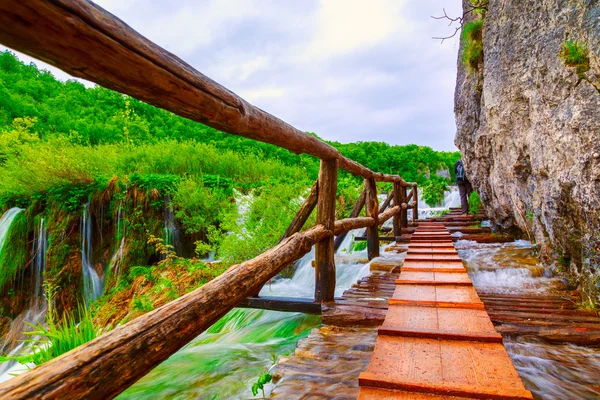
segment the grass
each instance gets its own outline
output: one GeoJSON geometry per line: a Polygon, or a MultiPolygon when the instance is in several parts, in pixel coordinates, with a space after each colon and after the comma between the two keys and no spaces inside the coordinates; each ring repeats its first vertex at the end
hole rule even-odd
{"type": "Polygon", "coordinates": [[[559,56],[567,66],[576,68],[576,72],[581,79],[584,73],[590,70],[589,50],[586,44],[576,41],[571,41],[567,40],[561,44],[561,49],[559,56]]]}
{"type": "Polygon", "coordinates": [[[477,213],[481,208],[482,207],[482,203],[480,197],[477,192],[474,191],[470,194],[468,204],[469,202],[469,213],[473,215],[477,213]]]}
{"type": "Polygon", "coordinates": [[[101,335],[104,331],[95,324],[90,310],[81,304],[77,306],[76,313],[67,312],[63,317],[59,318],[52,306],[52,301],[57,288],[53,286],[51,282],[47,282],[46,289],[46,296],[49,305],[45,324],[31,325],[33,330],[24,333],[31,337],[26,342],[29,353],[24,353],[14,356],[6,356],[0,357],[0,363],[14,360],[23,364],[32,363],[38,366],[92,340],[101,335]]]}
{"type": "Polygon", "coordinates": [[[463,43],[463,47],[462,62],[472,71],[477,71],[481,62],[483,61],[483,19],[478,19],[467,23],[462,27],[461,40],[463,43]]]}

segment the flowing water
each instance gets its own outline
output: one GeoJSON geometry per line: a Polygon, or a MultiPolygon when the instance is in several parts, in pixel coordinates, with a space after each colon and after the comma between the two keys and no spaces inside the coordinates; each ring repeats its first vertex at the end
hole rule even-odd
{"type": "Polygon", "coordinates": [[[84,294],[84,299],[87,305],[102,295],[103,287],[103,282],[91,261],[92,253],[92,223],[90,213],[90,206],[88,202],[84,208],[82,216],[81,231],[82,247],[81,251],[82,257],[82,266],[84,294]]]}
{"type": "MultiPolygon", "coordinates": [[[[168,398],[173,399],[241,399],[252,398],[251,387],[258,377],[276,363],[279,358],[294,351],[298,340],[308,335],[311,329],[320,325],[320,317],[298,313],[287,313],[272,311],[241,309],[234,309],[208,330],[156,368],[121,395],[120,399],[168,398]]],[[[314,250],[299,261],[295,274],[291,279],[280,278],[265,286],[260,292],[260,296],[279,296],[305,298],[313,298],[315,283],[313,263],[314,250]]],[[[348,253],[341,250],[348,247],[352,237],[352,231],[338,252],[336,267],[336,296],[369,272],[369,266],[364,264],[365,252],[348,253]]]]}
{"type": "MultiPolygon", "coordinates": [[[[46,255],[48,247],[48,240],[47,231],[44,218],[41,218],[38,229],[35,233],[32,251],[31,281],[30,285],[32,292],[28,308],[16,317],[12,322],[9,331],[3,339],[0,348],[0,353],[7,353],[10,355],[16,355],[22,353],[27,343],[23,341],[28,338],[23,332],[31,330],[31,325],[35,325],[43,323],[47,306],[45,298],[43,294],[43,285],[46,266],[46,255]]],[[[15,361],[0,363],[0,382],[11,378],[11,373],[26,370],[26,367],[15,361]]],[[[7,228],[3,234],[5,235],[8,230],[7,228]]],[[[2,220],[0,220],[0,226],[2,226],[2,220]]]]}
{"type": "MultiPolygon", "coordinates": [[[[600,349],[570,344],[550,344],[528,337],[504,337],[504,343],[507,350],[527,388],[539,399],[600,399],[600,349]]],[[[536,256],[534,249],[528,241],[520,241],[504,244],[479,244],[469,241],[457,241],[456,246],[460,255],[466,262],[469,273],[476,287],[480,290],[488,293],[511,294],[547,294],[557,282],[557,278],[550,278],[536,256]]]]}

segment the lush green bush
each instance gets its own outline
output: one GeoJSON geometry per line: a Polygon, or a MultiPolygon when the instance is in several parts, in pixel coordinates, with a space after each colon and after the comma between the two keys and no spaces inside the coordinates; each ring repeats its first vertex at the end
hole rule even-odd
{"type": "Polygon", "coordinates": [[[462,63],[469,68],[473,71],[475,71],[479,68],[479,64],[483,61],[483,19],[479,19],[465,23],[462,28],[461,39],[463,45],[462,63]]]}
{"type": "Polygon", "coordinates": [[[469,204],[469,210],[470,214],[475,214],[481,209],[482,205],[482,203],[480,197],[477,192],[473,191],[470,195],[468,200],[469,204]]]}
{"type": "Polygon", "coordinates": [[[444,194],[449,188],[447,182],[444,180],[431,180],[422,187],[422,193],[423,199],[429,206],[434,207],[440,203],[444,200],[444,194]]]}

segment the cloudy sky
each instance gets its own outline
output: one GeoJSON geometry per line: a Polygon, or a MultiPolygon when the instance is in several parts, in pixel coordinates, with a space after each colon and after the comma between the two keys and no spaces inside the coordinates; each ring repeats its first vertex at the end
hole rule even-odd
{"type": "MultiPolygon", "coordinates": [[[[393,144],[424,144],[439,150],[455,150],[453,142],[455,127],[453,112],[453,94],[455,83],[458,39],[443,42],[431,38],[452,33],[446,22],[431,19],[430,15],[441,15],[443,6],[450,15],[460,14],[460,0],[302,0],[182,0],[175,2],[164,0],[96,0],[98,4],[116,15],[146,37],[179,56],[197,69],[254,104],[302,130],[315,132],[326,139],[347,142],[366,140],[384,141],[393,144]]],[[[62,79],[67,79],[68,75],[36,61],[62,79]]],[[[32,59],[18,54],[26,62],[32,59]]]]}

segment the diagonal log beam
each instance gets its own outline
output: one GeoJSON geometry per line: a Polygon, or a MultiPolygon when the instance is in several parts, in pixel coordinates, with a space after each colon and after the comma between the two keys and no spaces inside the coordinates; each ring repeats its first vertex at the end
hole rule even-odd
{"type": "Polygon", "coordinates": [[[0,43],[53,65],[74,76],[89,80],[103,86],[129,95],[179,115],[229,133],[280,146],[298,154],[306,153],[325,160],[338,159],[340,168],[353,174],[379,181],[398,182],[410,186],[415,184],[405,182],[401,177],[377,173],[345,157],[335,148],[314,137],[299,130],[270,114],[252,105],[224,87],[199,72],[179,58],[144,37],[113,15],[93,3],[83,0],[22,0],[17,2],[7,1],[0,2],[0,43]]]}
{"type": "Polygon", "coordinates": [[[64,399],[108,399],[113,398],[209,327],[244,299],[257,291],[259,287],[278,273],[284,266],[308,253],[314,244],[332,236],[333,232],[319,225],[305,232],[295,234],[275,247],[253,259],[229,268],[225,273],[197,289],[153,311],[139,317],[79,347],[24,374],[16,377],[0,385],[0,398],[21,399],[43,398],[64,399]]]}
{"type": "Polygon", "coordinates": [[[304,201],[302,205],[294,218],[288,227],[280,240],[280,242],[295,233],[299,232],[305,224],[317,204],[318,196],[318,181],[314,183],[308,196],[304,201]]]}
{"type": "MultiPolygon", "coordinates": [[[[358,217],[361,211],[365,204],[366,194],[365,190],[363,190],[358,198],[350,215],[349,218],[354,218],[358,217]]],[[[347,235],[348,231],[345,231],[336,236],[334,243],[334,251],[337,251],[347,235]]]]}

